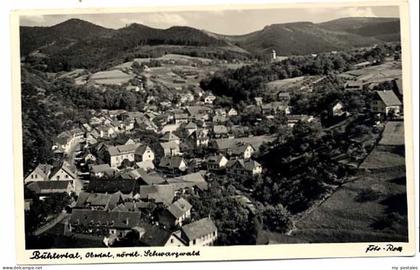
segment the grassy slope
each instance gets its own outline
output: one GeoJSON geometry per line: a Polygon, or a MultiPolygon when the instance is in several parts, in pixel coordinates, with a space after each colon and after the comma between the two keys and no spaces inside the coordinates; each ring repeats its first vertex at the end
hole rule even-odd
{"type": "MultiPolygon", "coordinates": [[[[377,145],[360,168],[369,168],[370,170],[361,169],[358,176],[354,181],[344,184],[325,201],[306,216],[296,222],[296,229],[290,236],[269,232],[261,232],[259,241],[263,242],[269,239],[273,242],[286,243],[299,242],[303,243],[312,242],[324,243],[335,242],[364,242],[387,241],[407,241],[407,230],[406,207],[405,162],[403,146],[393,146],[377,145]],[[366,199],[360,199],[369,194],[366,199]]],[[[395,137],[395,133],[383,132],[383,139],[387,140],[388,135],[395,137]]],[[[404,136],[402,131],[399,136],[404,136]]]]}

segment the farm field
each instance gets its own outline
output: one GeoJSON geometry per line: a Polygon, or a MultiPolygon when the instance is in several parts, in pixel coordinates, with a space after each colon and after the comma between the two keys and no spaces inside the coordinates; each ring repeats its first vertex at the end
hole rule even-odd
{"type": "Polygon", "coordinates": [[[295,229],[290,235],[280,234],[274,232],[262,231],[259,236],[259,241],[267,243],[350,242],[398,241],[407,241],[406,184],[406,175],[405,170],[403,122],[388,122],[382,135],[382,139],[361,165],[356,179],[341,186],[327,199],[295,223],[295,229]]]}
{"type": "Polygon", "coordinates": [[[353,77],[355,80],[367,83],[378,83],[399,78],[402,76],[401,62],[395,61],[391,61],[382,64],[361,69],[348,71],[339,75],[346,77],[353,77]]]}
{"type": "Polygon", "coordinates": [[[404,136],[404,122],[387,122],[380,141],[378,145],[374,149],[368,156],[361,165],[360,168],[373,170],[398,166],[405,166],[404,136]]]}
{"type": "Polygon", "coordinates": [[[381,145],[404,145],[404,122],[400,121],[398,121],[388,122],[385,126],[385,128],[383,132],[383,136],[380,142],[378,143],[381,145]]]}
{"type": "Polygon", "coordinates": [[[356,181],[345,184],[325,201],[311,212],[304,218],[296,222],[296,228],[291,235],[280,234],[266,231],[262,231],[259,236],[259,241],[269,243],[317,243],[393,241],[407,241],[406,197],[405,176],[405,168],[397,169],[393,168],[374,175],[361,174],[356,181]]]}
{"type": "Polygon", "coordinates": [[[134,78],[132,77],[134,76],[123,72],[119,70],[111,70],[107,71],[102,71],[95,73],[91,75],[90,80],[97,84],[114,85],[120,85],[124,83],[127,83],[130,79],[134,78]]]}
{"type": "Polygon", "coordinates": [[[319,79],[323,77],[321,76],[299,76],[301,77],[290,78],[281,80],[277,80],[266,83],[267,90],[273,93],[277,92],[281,90],[283,91],[292,90],[302,90],[308,87],[314,82],[319,79]]]}

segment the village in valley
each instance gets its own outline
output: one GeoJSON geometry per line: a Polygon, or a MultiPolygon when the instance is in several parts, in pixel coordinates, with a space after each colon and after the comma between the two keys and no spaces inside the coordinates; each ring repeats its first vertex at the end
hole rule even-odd
{"type": "Polygon", "coordinates": [[[177,246],[248,245],[298,242],[400,240],[406,239],[404,209],[390,210],[394,205],[404,204],[405,184],[403,90],[401,68],[401,48],[398,41],[350,49],[298,55],[279,56],[275,49],[267,51],[259,58],[233,56],[226,59],[182,54],[167,48],[160,56],[131,57],[102,69],[76,67],[69,70],[49,70],[45,66],[47,56],[40,50],[33,51],[22,59],[23,78],[22,93],[23,114],[24,136],[24,154],[25,224],[27,248],[106,247],[145,246],[177,246]],[[379,210],[368,217],[356,215],[355,210],[368,204],[379,210]],[[326,232],[343,228],[358,231],[358,235],[337,235],[326,232]],[[37,125],[44,125],[52,129],[43,134],[37,125]],[[393,224],[387,223],[391,216],[396,219],[393,224]],[[385,185],[381,181],[387,177],[391,180],[385,185]],[[366,220],[373,220],[375,224],[366,224],[366,220]],[[331,225],[322,226],[323,220],[331,225]]]}

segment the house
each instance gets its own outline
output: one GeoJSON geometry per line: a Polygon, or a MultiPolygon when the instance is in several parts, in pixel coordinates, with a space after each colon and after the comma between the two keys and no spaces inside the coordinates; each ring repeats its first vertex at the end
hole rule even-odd
{"type": "Polygon", "coordinates": [[[132,230],[139,227],[140,223],[141,214],[138,212],[107,211],[86,209],[73,209],[68,225],[69,227],[69,232],[74,233],[95,235],[104,236],[113,235],[119,238],[123,238],[132,230]]]}
{"type": "Polygon", "coordinates": [[[170,157],[164,157],[160,160],[159,167],[164,172],[169,174],[174,175],[180,174],[186,171],[188,167],[186,162],[182,157],[178,156],[172,156],[170,157]]]}
{"type": "Polygon", "coordinates": [[[263,104],[263,98],[261,97],[255,97],[254,99],[256,107],[257,106],[262,106],[263,104]]]}
{"type": "Polygon", "coordinates": [[[227,112],[227,114],[229,117],[236,116],[238,115],[238,111],[236,109],[232,108],[227,112]]]}
{"type": "Polygon", "coordinates": [[[58,134],[54,141],[54,145],[52,146],[52,150],[56,153],[65,153],[69,151],[76,144],[78,140],[79,139],[83,138],[83,134],[85,134],[79,128],[78,131],[65,131],[58,134]],[[81,131],[82,135],[81,138],[79,131],[81,131]]]}
{"type": "Polygon", "coordinates": [[[198,128],[196,124],[192,122],[190,122],[186,125],[185,125],[184,129],[185,129],[189,137],[189,135],[190,135],[198,129],[196,128],[198,128]]]}
{"type": "Polygon", "coordinates": [[[45,164],[38,164],[36,168],[31,172],[28,174],[24,180],[24,182],[25,184],[29,182],[38,181],[47,181],[49,178],[49,176],[53,167],[51,165],[45,164]]]}
{"type": "Polygon", "coordinates": [[[269,115],[283,113],[287,115],[288,114],[290,114],[290,110],[289,106],[284,104],[281,102],[272,102],[265,104],[261,105],[261,110],[264,115],[269,115]]]}
{"type": "Polygon", "coordinates": [[[41,197],[47,196],[53,194],[67,193],[69,195],[74,191],[74,187],[73,182],[69,180],[67,181],[52,181],[46,180],[48,181],[40,181],[30,182],[27,186],[28,189],[32,191],[36,194],[41,197]]]}
{"type": "Polygon", "coordinates": [[[175,142],[163,142],[161,143],[160,144],[160,150],[163,154],[164,157],[177,156],[181,154],[179,144],[175,142]]]}
{"type": "Polygon", "coordinates": [[[176,131],[180,126],[180,124],[166,124],[168,125],[164,125],[161,129],[159,133],[162,134],[171,133],[176,131]]]}
{"type": "Polygon", "coordinates": [[[253,176],[261,174],[262,170],[262,166],[257,162],[253,160],[235,159],[231,160],[229,160],[226,166],[227,174],[231,176],[253,176]]]}
{"type": "Polygon", "coordinates": [[[228,130],[226,126],[222,125],[214,125],[212,131],[213,137],[217,139],[222,138],[227,138],[228,136],[228,130]]]}
{"type": "Polygon", "coordinates": [[[95,210],[99,210],[110,211],[117,207],[120,204],[124,203],[123,197],[120,192],[110,194],[106,193],[93,193],[81,192],[78,197],[74,209],[79,209],[81,208],[95,210]]]}
{"type": "Polygon", "coordinates": [[[152,161],[155,159],[155,155],[153,151],[149,146],[144,144],[145,145],[140,145],[135,151],[135,160],[136,162],[147,161],[152,161]]]}
{"type": "Polygon", "coordinates": [[[204,98],[204,103],[207,104],[212,105],[215,100],[216,98],[217,97],[211,94],[210,94],[208,95],[204,98]]]}
{"type": "Polygon", "coordinates": [[[159,184],[157,185],[140,185],[140,188],[138,198],[143,201],[161,205],[165,207],[169,206],[174,201],[175,193],[181,188],[174,185],[168,184],[159,184]]]}
{"type": "Polygon", "coordinates": [[[97,126],[101,124],[102,124],[102,123],[101,119],[95,116],[94,116],[90,118],[89,121],[89,125],[93,127],[97,126]]]}
{"type": "Polygon", "coordinates": [[[225,169],[228,159],[224,156],[220,154],[218,155],[214,155],[207,158],[206,162],[207,166],[207,170],[210,172],[219,172],[225,169]]]}
{"type": "Polygon", "coordinates": [[[207,147],[209,143],[208,129],[198,129],[192,133],[188,138],[188,140],[192,142],[195,146],[196,147],[207,147]]]}
{"type": "Polygon", "coordinates": [[[217,228],[213,222],[210,218],[204,218],[185,225],[181,227],[181,238],[184,239],[188,246],[211,246],[216,240],[218,236],[217,228]]]}
{"type": "Polygon", "coordinates": [[[125,159],[129,161],[134,163],[135,159],[135,154],[140,145],[139,143],[134,143],[136,144],[128,144],[112,146],[108,146],[107,149],[105,159],[110,165],[112,167],[119,167],[125,159]]]}
{"type": "Polygon", "coordinates": [[[159,140],[162,142],[173,142],[179,144],[180,142],[180,138],[171,132],[168,132],[164,134],[159,140]]]}
{"type": "Polygon", "coordinates": [[[375,96],[372,101],[371,106],[372,112],[387,115],[392,111],[396,114],[398,115],[400,112],[402,104],[401,102],[392,90],[384,90],[380,91],[377,91],[375,96]]]}
{"type": "Polygon", "coordinates": [[[217,152],[225,154],[231,157],[237,157],[245,159],[250,159],[253,154],[256,150],[251,144],[242,142],[240,141],[236,141],[228,146],[228,147],[224,149],[221,149],[217,152]]]}
{"type": "Polygon", "coordinates": [[[185,242],[180,235],[180,231],[170,232],[159,227],[151,224],[141,224],[141,228],[143,229],[143,233],[140,234],[140,242],[143,246],[156,247],[162,246],[166,247],[170,246],[179,247],[186,246],[185,242]]]}
{"type": "Polygon", "coordinates": [[[289,93],[287,92],[279,92],[277,96],[278,101],[282,103],[284,105],[288,105],[290,101],[291,98],[289,93]]]}
{"type": "Polygon", "coordinates": [[[185,108],[187,109],[186,110],[191,119],[198,121],[205,121],[209,120],[209,114],[211,110],[211,108],[204,106],[189,106],[185,108]]]}
{"type": "Polygon", "coordinates": [[[88,151],[83,154],[81,159],[82,159],[84,163],[91,162],[96,162],[97,160],[98,159],[94,156],[96,155],[94,155],[88,151]]]}
{"type": "Polygon", "coordinates": [[[287,118],[287,123],[288,127],[289,127],[293,128],[297,123],[302,122],[306,122],[308,123],[313,121],[314,119],[314,117],[310,115],[288,115],[287,118]]]}
{"type": "Polygon", "coordinates": [[[98,165],[91,165],[90,167],[90,171],[91,177],[101,178],[105,176],[108,177],[112,177],[115,175],[116,171],[116,169],[109,166],[111,165],[107,164],[100,164],[98,165]]]}
{"type": "Polygon", "coordinates": [[[360,81],[351,81],[347,82],[345,86],[345,90],[352,91],[359,91],[363,90],[364,84],[364,82],[360,81]]]}
{"type": "Polygon", "coordinates": [[[154,170],[155,168],[155,166],[152,160],[146,160],[144,161],[136,162],[134,166],[132,166],[136,169],[142,169],[146,171],[154,170]]]}
{"type": "Polygon", "coordinates": [[[219,153],[223,153],[224,155],[228,155],[229,151],[229,150],[242,145],[247,145],[247,144],[251,145],[254,150],[257,151],[263,143],[267,143],[272,142],[275,140],[275,136],[261,135],[259,136],[253,136],[237,138],[218,139],[212,140],[209,145],[210,148],[214,151],[219,153]]]}
{"type": "Polygon", "coordinates": [[[96,193],[112,193],[121,192],[124,199],[125,198],[130,198],[135,194],[139,192],[139,184],[136,180],[128,179],[112,179],[108,180],[102,179],[91,179],[86,190],[87,192],[96,193]]]}
{"type": "Polygon", "coordinates": [[[159,214],[159,223],[163,225],[166,228],[171,228],[177,226],[182,226],[185,220],[187,220],[191,218],[191,211],[192,207],[190,203],[183,198],[180,198],[164,210],[159,214]]]}
{"type": "Polygon", "coordinates": [[[57,167],[52,170],[50,180],[58,181],[63,180],[70,180],[72,181],[76,179],[77,178],[77,174],[68,162],[64,161],[61,165],[57,167]]]}
{"type": "Polygon", "coordinates": [[[216,115],[212,117],[212,122],[215,123],[220,123],[218,124],[226,122],[227,120],[226,116],[220,115],[216,115]]]}
{"type": "Polygon", "coordinates": [[[348,113],[345,111],[345,107],[343,103],[340,101],[335,101],[330,107],[330,115],[334,117],[339,117],[344,115],[348,113]]]}
{"type": "Polygon", "coordinates": [[[208,188],[208,184],[204,178],[202,174],[202,172],[193,172],[195,173],[191,173],[176,177],[166,179],[167,182],[175,187],[175,190],[179,191],[181,189],[186,189],[191,191],[191,187],[202,191],[207,189],[208,188]]]}
{"type": "Polygon", "coordinates": [[[167,181],[165,179],[158,174],[156,173],[145,173],[139,176],[139,184],[142,185],[158,185],[163,184],[167,181]]]}
{"type": "Polygon", "coordinates": [[[188,123],[189,119],[189,118],[188,114],[184,113],[176,113],[175,112],[174,117],[175,124],[188,123]]]}
{"type": "Polygon", "coordinates": [[[214,115],[226,117],[227,115],[226,111],[224,109],[220,108],[216,109],[215,108],[214,115]]]}
{"type": "Polygon", "coordinates": [[[96,126],[94,130],[96,131],[100,138],[112,138],[116,136],[116,132],[115,127],[110,124],[106,124],[108,125],[104,125],[96,126]]]}

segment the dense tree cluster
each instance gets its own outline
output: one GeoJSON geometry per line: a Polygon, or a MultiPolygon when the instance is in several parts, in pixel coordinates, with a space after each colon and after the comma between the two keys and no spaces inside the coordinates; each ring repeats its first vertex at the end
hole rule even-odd
{"type": "Polygon", "coordinates": [[[206,90],[210,90],[215,94],[219,96],[224,96],[232,98],[234,102],[244,101],[249,103],[255,96],[263,96],[265,92],[265,83],[272,81],[309,75],[329,75],[349,70],[352,65],[365,61],[370,61],[378,64],[382,63],[386,55],[394,51],[395,46],[389,45],[378,46],[369,50],[354,51],[331,53],[322,53],[315,56],[310,55],[304,56],[293,56],[283,61],[271,63],[258,63],[244,66],[238,69],[216,72],[213,76],[201,81],[201,87],[206,90]]]}
{"type": "Polygon", "coordinates": [[[235,192],[234,194],[235,188],[230,185],[226,187],[215,182],[212,182],[209,187],[209,190],[205,191],[198,196],[193,196],[188,199],[192,205],[194,210],[193,214],[193,218],[200,218],[208,215],[214,220],[219,232],[217,243],[219,245],[250,245],[255,243],[260,224],[257,218],[234,198],[235,192]]]}

